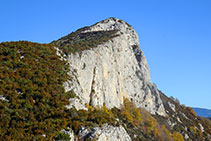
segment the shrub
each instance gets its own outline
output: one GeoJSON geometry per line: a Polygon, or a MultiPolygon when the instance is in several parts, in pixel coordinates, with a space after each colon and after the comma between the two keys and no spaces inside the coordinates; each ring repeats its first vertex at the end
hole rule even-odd
{"type": "Polygon", "coordinates": [[[120,114],[123,119],[126,120],[135,126],[138,126],[140,123],[141,125],[142,119],[139,109],[137,109],[135,105],[127,99],[125,99],[124,102],[124,107],[122,107],[120,114]]]}
{"type": "Polygon", "coordinates": [[[136,107],[133,102],[129,101],[128,99],[124,99],[124,103],[123,107],[119,110],[115,108],[112,109],[113,113],[115,113],[115,117],[119,118],[123,125],[127,124],[126,125],[126,130],[133,136],[134,133],[139,134],[140,134],[140,136],[136,138],[133,138],[133,140],[139,139],[144,140],[148,139],[161,140],[165,139],[172,140],[171,134],[169,130],[165,127],[165,125],[160,126],[157,122],[157,120],[148,112],[145,109],[141,108],[136,108],[136,107]]]}
{"type": "Polygon", "coordinates": [[[195,135],[197,135],[197,131],[195,127],[191,126],[190,128],[189,126],[189,130],[195,135]]]}
{"type": "Polygon", "coordinates": [[[171,133],[163,124],[161,127],[162,131],[162,135],[161,135],[163,139],[169,140],[168,141],[172,139],[171,137],[171,133]]]}
{"type": "Polygon", "coordinates": [[[174,140],[175,141],[184,141],[183,136],[178,132],[173,132],[172,136],[174,140]]]}
{"type": "Polygon", "coordinates": [[[197,117],[197,115],[194,110],[190,107],[187,107],[187,110],[190,111],[190,112],[193,116],[197,117]]]}
{"type": "Polygon", "coordinates": [[[70,140],[70,136],[67,134],[63,133],[59,133],[59,134],[56,139],[57,140],[65,141],[69,141],[70,140]]]}

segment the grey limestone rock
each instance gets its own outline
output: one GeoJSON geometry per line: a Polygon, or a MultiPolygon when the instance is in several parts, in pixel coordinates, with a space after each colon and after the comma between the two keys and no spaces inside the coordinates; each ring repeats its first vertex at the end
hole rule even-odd
{"type": "Polygon", "coordinates": [[[65,134],[68,134],[70,138],[70,141],[74,141],[78,139],[74,136],[74,131],[73,133],[72,129],[64,130],[64,128],[61,132],[65,134]]]}
{"type": "MultiPolygon", "coordinates": [[[[93,25],[80,32],[87,32],[102,31],[117,30],[119,35],[104,43],[99,45],[95,48],[93,48],[72,54],[67,55],[67,60],[69,64],[70,68],[70,73],[72,80],[67,81],[64,85],[66,91],[73,90],[79,98],[81,104],[89,103],[93,106],[101,107],[104,103],[109,109],[115,107],[120,108],[124,101],[124,98],[127,98],[134,102],[137,107],[143,107],[152,114],[158,114],[164,116],[166,115],[165,110],[158,91],[157,87],[151,83],[149,70],[147,62],[143,53],[140,48],[139,43],[138,36],[134,29],[124,21],[114,18],[109,18],[93,25]]],[[[81,105],[78,107],[74,105],[77,109],[80,109],[81,105]]]]}
{"type": "Polygon", "coordinates": [[[4,101],[8,101],[6,102],[10,101],[7,99],[5,99],[7,98],[2,95],[0,95],[0,100],[4,101]]]}
{"type": "Polygon", "coordinates": [[[122,126],[116,127],[106,124],[105,124],[101,127],[96,127],[92,129],[91,130],[84,127],[83,126],[79,132],[79,136],[81,141],[88,139],[88,138],[92,140],[103,141],[107,141],[105,140],[112,141],[131,141],[131,139],[127,132],[126,131],[122,126]]]}

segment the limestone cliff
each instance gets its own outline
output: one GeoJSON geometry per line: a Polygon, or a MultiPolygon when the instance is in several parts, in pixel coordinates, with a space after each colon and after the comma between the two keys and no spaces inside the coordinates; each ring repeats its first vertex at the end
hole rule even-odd
{"type": "MultiPolygon", "coordinates": [[[[83,104],[88,103],[93,106],[98,106],[100,107],[104,104],[109,108],[115,107],[120,108],[123,103],[123,99],[127,98],[134,102],[137,107],[144,107],[148,111],[153,114],[157,114],[165,116],[165,110],[158,91],[155,85],[151,84],[149,69],[144,55],[140,48],[139,43],[138,36],[134,29],[130,25],[123,21],[115,18],[109,18],[93,25],[88,27],[83,28],[78,30],[77,33],[81,34],[92,33],[96,34],[101,31],[103,32],[116,31],[115,34],[116,36],[101,44],[97,45],[97,47],[88,49],[78,52],[67,54],[66,55],[71,70],[69,73],[72,79],[65,83],[65,87],[66,91],[74,90],[79,99],[71,99],[71,103],[78,109],[85,108],[83,104]]],[[[55,41],[59,47],[62,43],[62,46],[68,45],[68,42],[71,42],[71,39],[67,36],[55,41]]],[[[75,36],[74,39],[81,38],[79,39],[83,38],[75,36]]]]}

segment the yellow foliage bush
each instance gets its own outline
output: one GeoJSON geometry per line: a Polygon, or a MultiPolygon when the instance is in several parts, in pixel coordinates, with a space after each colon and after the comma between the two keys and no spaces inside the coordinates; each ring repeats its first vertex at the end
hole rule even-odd
{"type": "Polygon", "coordinates": [[[129,122],[133,124],[134,119],[133,118],[129,112],[128,113],[128,109],[127,111],[124,107],[124,109],[122,109],[121,115],[126,118],[126,120],[130,121],[129,122]]]}
{"type": "Polygon", "coordinates": [[[197,117],[197,115],[195,111],[190,107],[187,107],[187,108],[191,113],[193,116],[197,117]]]}
{"type": "Polygon", "coordinates": [[[159,141],[161,140],[161,141],[165,139],[170,140],[172,140],[171,134],[169,130],[165,127],[165,125],[160,126],[155,118],[148,112],[145,109],[141,108],[136,108],[136,107],[133,102],[129,101],[128,99],[124,99],[124,108],[123,106],[120,112],[120,118],[123,119],[124,123],[131,123],[135,128],[139,128],[144,134],[146,136],[150,138],[153,138],[159,141]]]}
{"type": "Polygon", "coordinates": [[[191,132],[195,135],[197,134],[197,131],[195,127],[192,126],[189,128],[191,132]]]}
{"type": "Polygon", "coordinates": [[[174,140],[175,141],[184,141],[184,140],[183,136],[179,133],[177,132],[173,132],[172,136],[174,140]]]}
{"type": "Polygon", "coordinates": [[[164,135],[161,135],[167,140],[171,140],[172,139],[171,134],[171,132],[163,125],[162,124],[161,128],[164,135]]]}
{"type": "Polygon", "coordinates": [[[135,105],[127,99],[125,99],[124,102],[124,106],[121,110],[121,113],[119,113],[123,116],[122,117],[126,118],[129,122],[135,126],[137,126],[141,124],[142,123],[142,119],[139,109],[137,109],[135,105]]]}
{"type": "Polygon", "coordinates": [[[104,105],[103,105],[101,109],[103,112],[111,118],[114,118],[114,116],[111,110],[109,109],[104,105]]]}

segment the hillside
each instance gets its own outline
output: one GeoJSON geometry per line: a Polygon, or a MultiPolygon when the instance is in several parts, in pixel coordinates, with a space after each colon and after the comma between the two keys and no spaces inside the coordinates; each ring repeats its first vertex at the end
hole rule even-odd
{"type": "Polygon", "coordinates": [[[0,140],[89,140],[96,140],[100,141],[107,140],[117,141],[146,140],[176,141],[189,140],[211,140],[211,121],[205,118],[198,117],[192,108],[180,105],[179,101],[173,98],[169,98],[158,89],[155,84],[151,83],[150,73],[146,59],[140,48],[138,36],[132,26],[122,20],[114,18],[109,18],[93,25],[82,28],[48,44],[42,44],[25,41],[11,42],[0,42],[0,140]]]}

